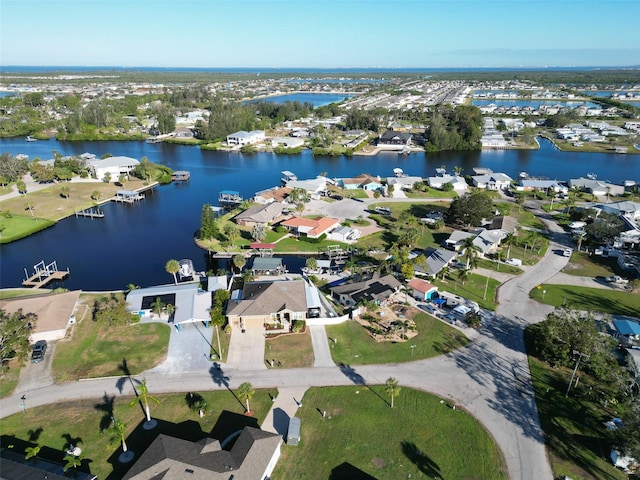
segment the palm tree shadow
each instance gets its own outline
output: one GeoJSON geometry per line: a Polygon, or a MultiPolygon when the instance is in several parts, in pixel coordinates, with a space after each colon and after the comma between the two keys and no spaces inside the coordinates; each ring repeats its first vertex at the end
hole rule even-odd
{"type": "Polygon", "coordinates": [[[365,379],[351,366],[340,362],[339,367],[340,371],[356,385],[360,385],[364,387],[370,391],[384,402],[390,406],[390,402],[383,397],[370,386],[367,385],[365,379]]]}
{"type": "Polygon", "coordinates": [[[211,377],[216,385],[220,387],[223,386],[230,392],[243,408],[245,408],[244,404],[237,396],[234,391],[230,388],[229,381],[230,377],[226,376],[223,371],[219,363],[214,362],[209,370],[211,377]]]}
{"type": "Polygon", "coordinates": [[[401,444],[402,450],[404,454],[412,463],[416,465],[421,472],[430,478],[443,480],[438,464],[431,459],[423,452],[419,450],[413,442],[403,441],[401,444]]]}
{"type": "Polygon", "coordinates": [[[118,370],[122,372],[124,376],[118,379],[116,383],[116,387],[117,387],[120,393],[122,393],[125,384],[128,379],[130,381],[133,388],[135,394],[138,395],[134,384],[132,378],[130,369],[127,363],[126,357],[122,361],[118,366],[118,370]]]}
{"type": "Polygon", "coordinates": [[[74,437],[69,433],[65,433],[60,436],[66,441],[63,447],[65,451],[71,448],[71,446],[78,446],[78,444],[82,444],[83,442],[81,437],[74,437]]]}
{"type": "Polygon", "coordinates": [[[102,398],[102,403],[95,404],[93,408],[104,413],[100,421],[100,431],[103,432],[109,428],[113,419],[113,412],[114,408],[115,396],[110,396],[105,392],[102,398]]]}
{"type": "Polygon", "coordinates": [[[28,438],[29,442],[36,443],[38,443],[39,438],[43,432],[45,430],[41,427],[38,427],[38,428],[34,430],[32,429],[28,430],[27,435],[28,433],[28,438]]]}

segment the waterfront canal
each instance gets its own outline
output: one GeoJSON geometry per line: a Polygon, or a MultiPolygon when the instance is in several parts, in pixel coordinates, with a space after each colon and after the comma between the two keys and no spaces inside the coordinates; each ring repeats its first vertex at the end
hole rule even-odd
{"type": "MultiPolygon", "coordinates": [[[[421,153],[404,156],[388,153],[370,157],[313,157],[309,150],[297,155],[277,155],[269,153],[247,154],[203,151],[196,147],[138,142],[59,142],[54,140],[33,142],[2,139],[0,143],[0,153],[27,154],[31,158],[51,159],[53,149],[64,155],[85,153],[123,155],[139,159],[143,156],[177,170],[187,170],[192,173],[189,182],[156,187],[143,201],[134,205],[104,204],[105,219],[67,218],[51,228],[16,242],[0,246],[0,286],[5,287],[20,286],[26,268],[30,271],[35,263],[57,261],[59,268],[70,268],[70,275],[63,285],[69,289],[98,290],[124,289],[129,282],[143,286],[172,282],[172,276],[166,273],[164,267],[168,259],[191,258],[197,270],[202,271],[217,267],[209,263],[205,252],[195,246],[193,236],[199,226],[201,208],[204,203],[217,204],[218,192],[225,189],[238,190],[246,199],[259,190],[279,184],[282,170],[290,170],[302,178],[312,177],[325,172],[331,177],[353,176],[365,172],[384,177],[392,175],[393,168],[400,167],[409,175],[432,176],[436,167],[444,165],[451,171],[455,165],[464,168],[463,174],[472,174],[472,167],[485,167],[517,177],[519,171],[527,171],[530,175],[545,176],[562,180],[594,173],[600,178],[620,183],[626,179],[640,180],[640,156],[586,153],[570,153],[557,151],[549,141],[543,141],[540,150],[516,151],[451,152],[425,155],[421,153]]],[[[298,271],[305,260],[295,257],[286,259],[290,271],[298,271]]]]}

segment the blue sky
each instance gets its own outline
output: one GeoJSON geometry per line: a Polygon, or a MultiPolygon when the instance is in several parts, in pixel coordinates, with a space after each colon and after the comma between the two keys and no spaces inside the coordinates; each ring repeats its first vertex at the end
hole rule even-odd
{"type": "Polygon", "coordinates": [[[262,0],[258,1],[230,0],[0,0],[0,65],[213,67],[293,67],[338,68],[380,67],[391,68],[450,67],[624,66],[640,64],[640,0],[597,1],[583,0],[445,0],[262,0]]]}

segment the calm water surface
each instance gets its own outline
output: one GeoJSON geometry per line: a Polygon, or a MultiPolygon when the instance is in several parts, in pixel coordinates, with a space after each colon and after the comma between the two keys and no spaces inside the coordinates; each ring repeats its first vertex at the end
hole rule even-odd
{"type": "MultiPolygon", "coordinates": [[[[444,165],[451,170],[455,166],[461,166],[466,174],[471,174],[474,166],[486,167],[515,177],[521,170],[533,175],[546,176],[563,180],[593,172],[600,178],[620,182],[626,179],[640,180],[640,156],[569,153],[558,152],[549,142],[543,141],[541,150],[522,151],[449,152],[438,154],[414,154],[403,157],[390,153],[369,157],[313,157],[309,151],[290,156],[267,153],[249,154],[202,151],[196,147],[138,142],[67,142],[49,141],[27,142],[20,140],[0,140],[0,153],[25,153],[32,158],[51,158],[54,149],[64,155],[85,153],[125,155],[139,159],[143,156],[172,168],[191,171],[189,183],[158,186],[136,205],[104,204],[105,219],[68,218],[49,229],[19,241],[0,246],[0,287],[19,286],[24,277],[24,267],[30,271],[36,262],[56,260],[61,268],[69,268],[71,273],[63,285],[71,289],[100,290],[123,289],[129,282],[144,286],[172,282],[172,277],[163,270],[168,259],[191,258],[197,270],[216,268],[193,242],[193,235],[199,226],[201,208],[204,203],[216,204],[219,191],[226,189],[238,190],[247,198],[257,191],[279,184],[281,170],[290,170],[302,178],[314,177],[323,171],[332,177],[351,176],[366,172],[384,177],[392,175],[393,168],[400,166],[406,173],[425,177],[433,175],[435,168],[444,165]]],[[[286,258],[290,271],[297,271],[305,263],[302,258],[286,258]]]]}
{"type": "Polygon", "coordinates": [[[326,105],[333,103],[337,103],[354,96],[352,94],[334,93],[295,93],[293,94],[286,94],[262,98],[257,101],[263,101],[271,103],[283,103],[287,101],[293,102],[297,101],[301,103],[309,102],[315,107],[326,105]]]}

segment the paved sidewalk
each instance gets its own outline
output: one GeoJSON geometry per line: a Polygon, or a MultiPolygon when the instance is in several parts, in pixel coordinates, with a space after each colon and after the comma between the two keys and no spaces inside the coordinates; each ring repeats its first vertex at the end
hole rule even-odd
{"type": "Polygon", "coordinates": [[[263,430],[279,434],[286,438],[290,419],[296,416],[298,408],[302,405],[303,396],[309,387],[304,386],[299,387],[278,388],[278,395],[275,399],[271,408],[261,426],[263,430]]]}
{"type": "Polygon", "coordinates": [[[309,326],[314,354],[314,367],[335,367],[335,364],[332,359],[326,331],[324,326],[309,326]]]}

